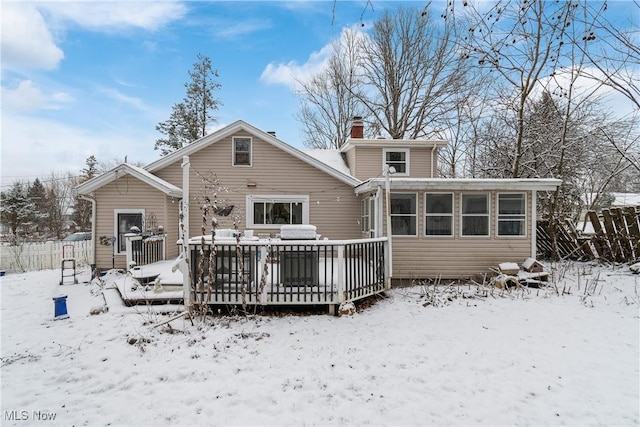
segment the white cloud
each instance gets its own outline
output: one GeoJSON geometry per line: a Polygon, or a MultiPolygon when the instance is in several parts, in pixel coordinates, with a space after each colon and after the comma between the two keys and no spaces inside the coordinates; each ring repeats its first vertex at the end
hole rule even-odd
{"type": "Polygon", "coordinates": [[[52,110],[61,108],[63,104],[70,103],[73,99],[70,95],[64,92],[44,93],[32,80],[21,80],[15,88],[10,88],[2,87],[1,91],[2,97],[2,105],[3,111],[9,112],[14,111],[34,111],[43,109],[52,110]]]}
{"type": "Polygon", "coordinates": [[[337,43],[344,45],[348,44],[347,40],[352,40],[355,35],[357,43],[368,43],[368,37],[365,32],[361,31],[359,26],[354,25],[350,27],[344,27],[338,37],[327,44],[317,51],[311,53],[305,63],[299,64],[294,60],[284,63],[269,63],[263,71],[260,77],[260,81],[269,84],[282,84],[295,91],[301,88],[298,82],[304,82],[309,81],[312,76],[320,72],[327,67],[329,58],[334,50],[334,44],[337,43]]]}
{"type": "Polygon", "coordinates": [[[98,90],[105,95],[110,98],[121,103],[127,104],[139,110],[143,111],[147,111],[148,109],[144,101],[139,98],[129,96],[124,94],[116,89],[103,87],[99,87],[98,90]]]}
{"type": "Polygon", "coordinates": [[[149,130],[147,134],[123,133],[101,129],[94,131],[63,124],[59,122],[40,118],[32,118],[19,115],[3,115],[1,157],[2,188],[17,179],[32,180],[36,177],[45,177],[52,172],[70,172],[76,174],[84,167],[86,158],[90,155],[96,155],[99,161],[109,161],[115,158],[123,159],[126,154],[130,161],[147,163],[158,155],[152,148],[152,144],[141,144],[141,141],[153,141],[153,132],[149,130]]]}
{"type": "Polygon", "coordinates": [[[2,57],[2,68],[15,70],[32,69],[54,69],[63,58],[64,54],[62,50],[56,46],[51,33],[47,27],[42,16],[38,10],[30,4],[20,3],[12,3],[2,2],[2,39],[1,43],[2,57]]]}
{"type": "Polygon", "coordinates": [[[182,18],[187,12],[186,6],[178,2],[140,2],[110,1],[82,2],[52,1],[39,3],[11,2],[2,2],[2,39],[1,43],[2,57],[2,68],[17,71],[40,69],[55,69],[64,57],[63,51],[56,43],[51,30],[63,35],[70,23],[90,30],[110,32],[133,27],[154,31],[175,20],[182,18]]]}
{"type": "Polygon", "coordinates": [[[138,1],[134,2],[122,1],[79,1],[75,2],[59,1],[53,2],[40,3],[39,6],[48,12],[55,20],[72,22],[82,27],[98,31],[110,31],[120,29],[124,27],[136,27],[152,31],[156,30],[175,20],[182,18],[187,12],[186,6],[180,2],[168,1],[157,2],[153,1],[138,1]]]}
{"type": "Polygon", "coordinates": [[[271,27],[271,25],[266,19],[259,20],[253,19],[255,20],[244,21],[229,25],[229,22],[221,23],[217,28],[215,34],[218,37],[228,39],[233,39],[245,35],[254,33],[271,27]]]}
{"type": "Polygon", "coordinates": [[[282,84],[294,90],[298,90],[299,86],[298,81],[306,81],[313,75],[325,68],[332,51],[331,42],[323,47],[318,51],[312,53],[304,64],[299,64],[295,61],[290,61],[287,63],[269,63],[263,71],[260,77],[260,81],[269,84],[282,84]]]}

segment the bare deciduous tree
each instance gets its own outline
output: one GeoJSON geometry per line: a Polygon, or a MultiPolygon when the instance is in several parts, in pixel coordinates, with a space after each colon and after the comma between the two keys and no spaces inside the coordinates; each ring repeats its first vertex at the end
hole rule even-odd
{"type": "Polygon", "coordinates": [[[432,133],[434,124],[444,117],[447,112],[452,111],[455,105],[454,94],[461,89],[464,72],[461,68],[462,61],[454,43],[455,28],[453,19],[435,22],[428,8],[422,10],[400,8],[394,11],[385,11],[378,21],[374,23],[370,36],[361,45],[362,56],[361,79],[366,88],[356,94],[368,111],[368,115],[393,139],[409,138],[417,139],[432,133]]]}
{"type": "Polygon", "coordinates": [[[363,115],[364,109],[354,94],[360,90],[361,85],[358,80],[356,71],[360,60],[358,49],[359,41],[364,35],[353,28],[343,31],[341,37],[332,43],[332,51],[326,68],[314,76],[308,81],[298,81],[302,88],[297,92],[300,99],[300,110],[297,116],[298,121],[302,124],[305,137],[304,143],[309,148],[340,148],[349,136],[350,122],[353,117],[363,115]]]}
{"type": "Polygon", "coordinates": [[[510,176],[514,178],[522,177],[521,162],[525,152],[524,142],[526,109],[531,98],[535,96],[535,90],[540,87],[540,80],[553,74],[558,66],[561,51],[566,38],[566,29],[573,21],[574,8],[571,2],[559,2],[553,3],[542,0],[523,0],[516,2],[507,2],[499,1],[487,11],[479,11],[470,5],[466,8],[469,25],[464,55],[473,60],[480,66],[488,67],[500,80],[504,87],[509,88],[512,96],[512,105],[516,116],[515,137],[512,149],[512,160],[510,176]]]}
{"type": "Polygon", "coordinates": [[[591,67],[582,69],[581,75],[609,87],[622,94],[635,105],[635,109],[640,109],[640,40],[637,26],[640,13],[640,2],[635,0],[627,5],[631,8],[636,10],[629,16],[629,22],[610,22],[607,2],[594,2],[588,7],[584,7],[584,13],[576,16],[585,29],[581,39],[594,42],[586,45],[579,44],[591,67]]]}

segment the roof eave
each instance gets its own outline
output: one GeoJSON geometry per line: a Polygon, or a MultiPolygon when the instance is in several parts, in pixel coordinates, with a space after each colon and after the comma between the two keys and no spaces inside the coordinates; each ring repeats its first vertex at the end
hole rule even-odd
{"type": "Polygon", "coordinates": [[[147,165],[144,169],[149,172],[154,172],[175,162],[182,159],[183,156],[188,156],[222,139],[242,130],[262,139],[271,144],[330,175],[339,180],[354,187],[362,182],[351,175],[347,175],[333,168],[325,163],[282,141],[276,137],[253,126],[241,120],[238,120],[228,126],[206,136],[158,160],[147,165]]]}
{"type": "MultiPolygon", "coordinates": [[[[390,190],[413,191],[423,191],[427,190],[432,191],[554,191],[561,185],[562,181],[558,179],[549,178],[535,179],[449,179],[445,178],[423,179],[399,179],[390,178],[390,190]]],[[[380,186],[384,186],[385,183],[383,178],[369,179],[355,188],[356,194],[360,194],[375,190],[380,186]]]]}
{"type": "Polygon", "coordinates": [[[164,185],[156,180],[151,179],[129,165],[125,164],[121,164],[111,170],[104,173],[99,176],[76,187],[77,193],[83,195],[89,195],[96,190],[109,183],[114,181],[122,174],[128,174],[154,188],[171,197],[182,197],[182,190],[179,188],[172,185],[164,185]]]}

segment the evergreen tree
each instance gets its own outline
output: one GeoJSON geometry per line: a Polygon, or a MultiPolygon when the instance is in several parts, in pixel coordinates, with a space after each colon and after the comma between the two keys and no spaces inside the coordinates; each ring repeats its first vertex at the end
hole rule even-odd
{"type": "Polygon", "coordinates": [[[156,125],[156,130],[166,136],[155,141],[155,150],[160,149],[164,156],[206,135],[207,126],[216,121],[211,113],[221,105],[221,101],[214,98],[213,91],[222,87],[214,78],[218,78],[218,72],[212,68],[211,61],[209,57],[198,54],[197,58],[199,62],[194,63],[193,68],[189,73],[191,81],[185,84],[186,94],[183,101],[174,105],[169,119],[156,125]]]}
{"type": "Polygon", "coordinates": [[[44,233],[46,230],[46,219],[48,216],[47,207],[46,190],[39,178],[36,178],[32,184],[28,187],[27,196],[29,202],[33,204],[34,210],[30,212],[28,220],[33,226],[32,232],[40,234],[44,233]]]}
{"type": "Polygon", "coordinates": [[[10,233],[14,239],[20,234],[24,235],[30,224],[30,215],[36,208],[27,196],[27,185],[21,182],[15,181],[9,191],[0,193],[0,217],[3,223],[9,227],[10,233]]]}
{"type": "MultiPolygon", "coordinates": [[[[79,231],[87,231],[91,229],[91,222],[92,206],[91,202],[76,195],[74,201],[73,212],[71,218],[79,231]]],[[[94,155],[90,155],[86,160],[86,168],[82,169],[82,175],[79,179],[78,184],[84,183],[98,175],[97,163],[98,163],[94,155]]]]}

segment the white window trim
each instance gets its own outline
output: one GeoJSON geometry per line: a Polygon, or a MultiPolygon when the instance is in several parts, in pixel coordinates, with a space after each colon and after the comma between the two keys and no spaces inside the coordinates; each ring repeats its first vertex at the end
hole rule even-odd
{"type": "MultiPolygon", "coordinates": [[[[412,195],[415,197],[416,205],[416,210],[413,216],[415,220],[415,227],[416,233],[412,235],[406,234],[392,234],[392,238],[414,238],[419,236],[419,228],[418,230],[419,223],[418,219],[419,203],[418,192],[393,192],[392,190],[391,195],[412,195]]],[[[391,218],[395,215],[390,212],[389,218],[391,218]]],[[[408,215],[400,215],[403,216],[410,216],[408,215]]]]}
{"type": "Polygon", "coordinates": [[[404,152],[405,154],[406,172],[402,173],[396,172],[391,176],[410,176],[410,148],[394,148],[396,149],[388,148],[383,148],[382,165],[382,170],[385,171],[387,166],[386,154],[389,152],[404,152]]]}
{"type": "Polygon", "coordinates": [[[472,193],[466,192],[468,193],[461,193],[459,198],[460,206],[459,212],[460,212],[459,218],[460,230],[460,237],[467,239],[486,239],[491,237],[491,200],[492,196],[490,192],[484,192],[472,193]],[[487,200],[487,214],[463,214],[463,203],[462,199],[464,195],[485,195],[487,200]],[[480,216],[487,217],[487,226],[488,230],[486,235],[465,235],[463,232],[463,218],[466,216],[480,216]]]}
{"type": "Polygon", "coordinates": [[[114,232],[113,236],[116,237],[116,241],[114,242],[115,246],[115,254],[118,255],[126,254],[126,250],[121,252],[119,249],[118,234],[118,218],[119,214],[141,214],[142,218],[143,226],[144,226],[145,213],[145,209],[114,209],[114,232]]]}
{"type": "MultiPolygon", "coordinates": [[[[496,220],[495,224],[496,230],[496,237],[504,239],[522,239],[528,237],[527,228],[527,193],[523,192],[503,192],[501,193],[497,193],[496,198],[496,220]],[[499,232],[500,210],[500,195],[520,195],[524,197],[524,210],[521,216],[523,216],[524,224],[523,226],[524,234],[520,235],[500,235],[499,232]]],[[[517,216],[515,215],[507,215],[510,216],[517,216]]]]}
{"type": "Polygon", "coordinates": [[[233,167],[252,167],[253,161],[253,142],[252,137],[246,136],[234,136],[232,139],[232,161],[231,163],[233,167]],[[236,139],[248,139],[250,144],[249,155],[249,165],[239,164],[235,164],[236,156],[236,139]]]}
{"type": "Polygon", "coordinates": [[[453,192],[438,192],[428,191],[424,193],[424,204],[423,215],[424,219],[423,236],[430,239],[443,238],[453,238],[455,234],[455,197],[453,192]],[[451,217],[451,235],[428,235],[426,232],[426,220],[427,216],[447,216],[447,214],[427,214],[427,194],[447,194],[451,196],[452,209],[451,214],[448,215],[451,217]]]}
{"type": "Polygon", "coordinates": [[[362,210],[361,221],[364,221],[361,225],[361,233],[367,236],[367,238],[378,237],[377,222],[378,214],[377,210],[378,206],[378,202],[377,195],[376,194],[368,196],[362,199],[362,204],[361,208],[362,210]],[[366,217],[366,223],[364,213],[365,206],[367,206],[368,211],[368,215],[366,217]],[[366,227],[366,231],[362,229],[366,227]]]}
{"type": "Polygon", "coordinates": [[[302,224],[309,224],[309,195],[248,195],[246,198],[246,229],[276,229],[280,228],[280,224],[254,224],[254,212],[253,205],[255,202],[286,203],[290,203],[295,202],[302,203],[302,224]]]}

